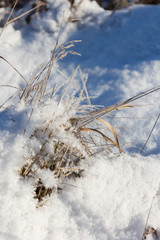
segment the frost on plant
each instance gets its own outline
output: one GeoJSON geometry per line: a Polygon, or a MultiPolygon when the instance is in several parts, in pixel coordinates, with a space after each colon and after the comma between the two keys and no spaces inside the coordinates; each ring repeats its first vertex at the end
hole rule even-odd
{"type": "Polygon", "coordinates": [[[26,178],[30,177],[35,180],[35,196],[40,202],[45,196],[50,195],[53,191],[57,191],[62,190],[63,186],[66,182],[67,179],[75,179],[81,177],[83,170],[81,166],[81,162],[85,157],[85,152],[82,145],[76,136],[75,130],[71,123],[70,118],[70,113],[73,118],[74,112],[72,108],[74,105],[63,107],[62,104],[58,105],[53,101],[50,101],[50,105],[46,107],[40,107],[33,112],[31,120],[28,127],[33,129],[33,131],[28,139],[27,152],[28,153],[25,157],[25,164],[21,168],[19,172],[20,175],[26,178]],[[50,115],[48,115],[48,111],[50,108],[50,115]],[[34,130],[33,125],[37,125],[34,130]]]}
{"type": "Polygon", "coordinates": [[[84,164],[87,157],[92,156],[100,152],[107,154],[115,151],[122,152],[116,131],[107,121],[101,118],[112,111],[121,109],[129,105],[118,104],[105,108],[100,109],[92,105],[87,91],[86,84],[88,76],[84,76],[79,65],[76,69],[71,77],[61,86],[56,86],[52,89],[49,88],[48,81],[52,70],[57,62],[62,59],[68,54],[79,54],[69,49],[78,41],[71,41],[61,46],[57,42],[50,60],[46,65],[40,67],[34,72],[29,81],[26,81],[26,86],[19,93],[20,103],[24,106],[23,111],[28,113],[28,119],[24,130],[25,140],[25,147],[24,162],[19,170],[19,174],[24,178],[31,178],[34,183],[34,196],[39,202],[48,196],[53,192],[57,192],[62,191],[66,184],[70,184],[70,182],[82,176],[84,170],[84,164]],[[74,79],[78,72],[81,80],[81,89],[74,84],[74,79]]]}

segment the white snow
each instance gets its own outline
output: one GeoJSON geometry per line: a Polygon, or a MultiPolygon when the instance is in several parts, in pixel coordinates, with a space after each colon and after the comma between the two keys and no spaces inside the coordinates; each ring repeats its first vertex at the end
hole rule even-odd
{"type": "MultiPolygon", "coordinates": [[[[143,233],[150,207],[152,203],[148,224],[155,229],[160,236],[160,141],[159,130],[160,122],[158,122],[149,141],[142,154],[140,152],[154,124],[160,110],[159,91],[134,102],[135,108],[114,112],[106,118],[115,128],[118,133],[120,143],[125,153],[117,155],[112,154],[108,156],[99,153],[94,156],[85,158],[81,164],[84,171],[81,178],[61,183],[48,169],[37,170],[37,178],[40,177],[47,187],[55,187],[63,184],[63,191],[59,193],[55,191],[47,198],[42,207],[36,208],[37,200],[33,198],[34,194],[34,180],[30,178],[23,179],[19,176],[18,171],[29,157],[35,155],[41,147],[41,141],[36,138],[29,139],[34,130],[41,127],[45,121],[55,120],[50,126],[56,134],[56,138],[83,151],[83,146],[71,133],[65,134],[63,127],[71,116],[75,116],[75,101],[67,105],[62,100],[58,106],[59,96],[63,90],[57,91],[57,97],[53,100],[48,100],[43,107],[35,108],[30,121],[27,120],[32,110],[16,97],[9,100],[3,107],[12,106],[5,111],[0,112],[0,240],[26,240],[30,239],[41,240],[79,240],[83,239],[92,240],[137,240],[142,238],[143,233]]],[[[30,24],[21,24],[20,20],[7,26],[0,38],[0,55],[8,61],[28,80],[39,65],[48,63],[55,45],[62,24],[61,32],[59,40],[60,44],[73,40],[82,40],[81,44],[77,42],[72,50],[79,52],[82,56],[70,55],[56,63],[49,80],[48,86],[52,88],[55,84],[57,88],[67,82],[79,64],[85,76],[89,72],[87,88],[93,104],[108,106],[131,97],[143,91],[153,87],[159,85],[160,73],[160,5],[150,6],[137,5],[129,8],[117,11],[111,16],[111,12],[103,9],[94,1],[84,0],[75,11],[71,10],[68,0],[48,0],[49,10],[41,13],[39,20],[34,15],[30,24]],[[67,19],[79,19],[78,23],[67,19]]],[[[0,73],[1,85],[8,85],[23,89],[25,82],[14,69],[1,59],[1,69],[0,73]]],[[[16,94],[18,90],[8,86],[1,86],[0,103],[2,104],[12,95],[16,94]]],[[[82,86],[79,72],[67,94],[71,96],[76,89],[82,86]]],[[[47,145],[47,151],[52,152],[51,141],[47,145]]],[[[149,235],[147,239],[153,239],[153,235],[149,235]]]]}

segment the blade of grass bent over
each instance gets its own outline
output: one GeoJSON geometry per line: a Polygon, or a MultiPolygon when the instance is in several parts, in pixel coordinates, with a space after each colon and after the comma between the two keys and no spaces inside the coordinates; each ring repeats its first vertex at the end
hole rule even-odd
{"type": "Polygon", "coordinates": [[[100,131],[96,129],[83,127],[84,128],[79,128],[79,131],[84,131],[88,132],[86,131],[96,132],[100,134],[107,142],[109,142],[118,148],[120,152],[124,152],[123,151],[120,147],[121,146],[118,146],[117,142],[116,142],[112,140],[100,131]]]}
{"type": "Polygon", "coordinates": [[[120,150],[120,147],[118,137],[116,132],[113,126],[109,123],[103,119],[98,118],[97,120],[106,125],[112,133],[116,141],[118,147],[120,150]]]}

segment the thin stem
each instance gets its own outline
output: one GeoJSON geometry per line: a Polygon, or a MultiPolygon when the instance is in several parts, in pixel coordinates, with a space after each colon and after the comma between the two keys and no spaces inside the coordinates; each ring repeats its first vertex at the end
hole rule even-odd
{"type": "Polygon", "coordinates": [[[155,122],[149,135],[140,153],[141,155],[142,153],[144,150],[144,149],[146,146],[150,138],[157,123],[160,117],[160,112],[158,116],[159,117],[157,117],[155,122]]]}

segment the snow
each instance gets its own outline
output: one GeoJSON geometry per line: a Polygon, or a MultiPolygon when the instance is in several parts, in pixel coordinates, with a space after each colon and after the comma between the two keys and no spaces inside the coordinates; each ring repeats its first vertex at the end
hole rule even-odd
{"type": "MultiPolygon", "coordinates": [[[[81,75],[79,71],[66,94],[67,98],[58,103],[63,92],[63,88],[58,91],[55,99],[48,99],[43,106],[34,109],[30,121],[27,121],[32,110],[16,97],[6,102],[3,107],[12,106],[5,111],[0,112],[0,240],[17,240],[24,239],[49,240],[53,239],[60,240],[79,240],[83,239],[92,240],[122,240],[141,240],[149,212],[148,225],[154,228],[160,234],[159,226],[160,218],[160,165],[159,161],[160,153],[160,139],[159,132],[160,122],[158,122],[142,154],[140,152],[154,124],[159,113],[159,91],[147,96],[133,103],[135,108],[116,111],[105,118],[115,127],[118,134],[121,146],[126,153],[105,155],[101,153],[91,157],[87,156],[81,142],[72,134],[64,130],[66,126],[70,127],[69,119],[75,116],[77,107],[73,96],[77,88],[85,87],[81,81],[81,75]],[[27,159],[39,152],[46,135],[42,132],[39,139],[31,136],[35,130],[44,126],[44,120],[53,121],[50,127],[54,133],[46,145],[46,151],[51,154],[53,142],[58,140],[76,148],[85,155],[80,167],[84,169],[82,177],[75,180],[71,179],[63,183],[47,169],[37,169],[36,176],[49,188],[61,187],[63,189],[59,193],[55,190],[44,202],[43,206],[36,207],[38,203],[34,196],[34,179],[29,177],[24,179],[17,173],[27,159]]],[[[77,66],[81,66],[84,77],[89,73],[87,88],[93,104],[108,106],[126,99],[155,86],[159,85],[160,67],[160,5],[136,5],[129,8],[116,11],[111,17],[111,11],[105,11],[94,1],[82,1],[77,9],[70,9],[69,1],[61,0],[48,0],[49,10],[41,13],[39,20],[33,15],[31,23],[26,25],[24,21],[8,25],[0,38],[0,44],[1,56],[11,63],[22,74],[25,79],[29,80],[36,68],[41,64],[45,64],[49,61],[61,28],[59,41],[60,45],[71,40],[82,40],[71,50],[79,52],[82,56],[70,55],[56,63],[50,77],[48,85],[49,87],[66,85],[77,66]],[[80,19],[72,23],[71,19],[80,19]]],[[[22,89],[25,85],[25,81],[14,69],[1,59],[1,85],[9,85],[22,89]]],[[[18,89],[7,86],[1,86],[0,101],[2,105],[11,95],[18,93],[18,89]]],[[[153,240],[153,234],[147,237],[153,240]]],[[[79,97],[75,94],[75,98],[79,97]]]]}

